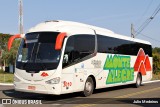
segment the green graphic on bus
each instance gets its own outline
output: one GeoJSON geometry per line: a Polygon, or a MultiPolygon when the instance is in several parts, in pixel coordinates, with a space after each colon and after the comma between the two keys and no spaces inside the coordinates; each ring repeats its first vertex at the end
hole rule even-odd
{"type": "Polygon", "coordinates": [[[131,64],[130,65],[131,60],[130,56],[113,55],[107,55],[106,61],[103,68],[105,70],[109,70],[109,73],[106,81],[106,85],[107,84],[122,83],[130,81],[133,81],[134,79],[134,68],[130,66],[131,64]]]}

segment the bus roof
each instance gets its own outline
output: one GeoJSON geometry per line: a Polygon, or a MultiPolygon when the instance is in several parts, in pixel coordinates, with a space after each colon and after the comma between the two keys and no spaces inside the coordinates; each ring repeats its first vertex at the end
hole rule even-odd
{"type": "MultiPolygon", "coordinates": [[[[96,31],[96,34],[98,34],[111,37],[117,38],[121,39],[126,40],[137,42],[151,45],[151,43],[150,42],[138,39],[129,37],[130,36],[126,36],[114,33],[113,31],[103,28],[90,25],[76,22],[70,21],[54,20],[50,21],[46,21],[37,25],[29,30],[28,33],[33,32],[40,32],[44,31],[55,32],[65,32],[69,35],[68,36],[75,34],[77,34],[81,33],[82,30],[81,29],[82,27],[88,29],[92,29],[96,31]],[[74,32],[73,28],[77,28],[76,32],[75,30],[74,32]]],[[[88,33],[89,35],[89,32],[85,32],[88,33]]]]}

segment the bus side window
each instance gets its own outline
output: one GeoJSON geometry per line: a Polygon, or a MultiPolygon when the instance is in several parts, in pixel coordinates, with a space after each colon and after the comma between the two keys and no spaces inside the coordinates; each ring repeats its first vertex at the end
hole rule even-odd
{"type": "Polygon", "coordinates": [[[81,59],[87,56],[92,54],[93,52],[94,54],[95,46],[95,35],[91,35],[86,34],[82,35],[79,35],[75,36],[75,43],[74,47],[75,49],[78,53],[79,58],[81,59]]]}
{"type": "Polygon", "coordinates": [[[94,53],[95,47],[95,35],[88,35],[82,34],[80,35],[76,35],[69,37],[67,42],[64,54],[63,65],[63,67],[68,66],[70,64],[79,62],[82,58],[83,61],[83,58],[94,53]]]}

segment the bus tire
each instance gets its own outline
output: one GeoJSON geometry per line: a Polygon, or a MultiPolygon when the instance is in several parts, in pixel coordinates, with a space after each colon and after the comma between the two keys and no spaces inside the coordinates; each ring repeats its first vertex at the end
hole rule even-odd
{"type": "Polygon", "coordinates": [[[90,77],[88,77],[85,83],[84,89],[82,93],[83,96],[85,97],[89,96],[93,93],[94,87],[94,83],[92,78],[90,77]]]}
{"type": "Polygon", "coordinates": [[[140,73],[139,74],[138,72],[136,81],[135,86],[136,88],[140,87],[142,83],[142,77],[140,73]]]}

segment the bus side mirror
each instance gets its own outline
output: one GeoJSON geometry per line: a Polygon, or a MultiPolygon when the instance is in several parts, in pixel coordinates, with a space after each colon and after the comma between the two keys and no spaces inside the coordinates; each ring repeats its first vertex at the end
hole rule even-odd
{"type": "Polygon", "coordinates": [[[59,33],[56,39],[55,50],[59,50],[63,47],[62,46],[64,38],[68,35],[66,33],[62,32],[63,33],[59,33]]]}
{"type": "Polygon", "coordinates": [[[14,40],[17,38],[22,38],[21,35],[22,34],[17,34],[15,35],[10,37],[8,43],[8,50],[10,51],[12,45],[14,40]]]}

